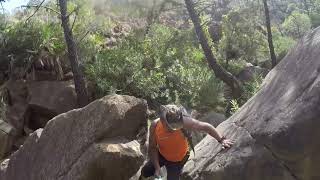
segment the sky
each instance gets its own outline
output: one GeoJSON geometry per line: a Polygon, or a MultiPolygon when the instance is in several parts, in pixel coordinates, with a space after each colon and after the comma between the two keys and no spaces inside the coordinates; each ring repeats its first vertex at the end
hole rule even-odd
{"type": "Polygon", "coordinates": [[[25,5],[30,1],[28,0],[6,0],[6,2],[2,3],[4,8],[6,11],[11,13],[14,8],[19,7],[23,5],[25,5]]]}

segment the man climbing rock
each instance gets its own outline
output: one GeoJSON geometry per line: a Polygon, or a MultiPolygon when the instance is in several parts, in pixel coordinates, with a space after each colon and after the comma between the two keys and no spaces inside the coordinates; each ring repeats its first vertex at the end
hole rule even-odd
{"type": "Polygon", "coordinates": [[[183,107],[179,107],[175,105],[165,105],[160,107],[160,118],[156,119],[151,125],[149,129],[149,153],[150,159],[144,166],[141,171],[141,175],[139,179],[142,179],[153,176],[157,178],[161,177],[160,170],[161,166],[165,166],[167,171],[167,180],[179,180],[180,175],[182,171],[184,165],[189,158],[190,148],[193,150],[193,147],[189,133],[188,134],[189,130],[196,131],[203,131],[207,133],[216,139],[221,144],[223,149],[231,147],[233,143],[232,141],[219,134],[213,126],[207,123],[196,120],[192,118],[188,115],[183,107]]]}

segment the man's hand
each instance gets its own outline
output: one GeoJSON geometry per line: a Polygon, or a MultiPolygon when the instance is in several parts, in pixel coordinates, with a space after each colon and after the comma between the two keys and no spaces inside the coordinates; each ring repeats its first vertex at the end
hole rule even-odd
{"type": "Polygon", "coordinates": [[[226,149],[231,147],[234,143],[232,140],[228,139],[224,139],[221,141],[222,149],[226,149]]]}

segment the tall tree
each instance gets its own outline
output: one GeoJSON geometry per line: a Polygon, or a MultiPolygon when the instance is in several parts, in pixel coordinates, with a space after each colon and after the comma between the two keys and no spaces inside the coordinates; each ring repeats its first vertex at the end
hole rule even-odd
{"type": "Polygon", "coordinates": [[[242,88],[241,84],[237,79],[237,78],[227,71],[220,65],[218,64],[216,59],[212,52],[207,40],[204,32],[201,26],[200,18],[199,17],[195,10],[193,1],[191,0],[185,0],[185,3],[191,19],[194,25],[195,30],[199,41],[204,52],[205,56],[210,68],[212,69],[216,77],[220,79],[231,88],[232,92],[232,96],[235,98],[239,98],[242,92],[242,88]]]}
{"type": "Polygon", "coordinates": [[[267,33],[269,48],[270,55],[272,64],[272,68],[276,66],[277,62],[275,53],[273,43],[271,28],[270,18],[268,4],[267,5],[267,0],[263,0],[264,5],[265,15],[266,21],[267,33]]]}
{"type": "Polygon", "coordinates": [[[69,26],[69,15],[67,15],[67,4],[66,0],[59,0],[61,15],[62,26],[64,31],[65,40],[67,45],[68,52],[68,56],[70,61],[71,67],[73,73],[75,86],[75,90],[77,94],[78,106],[82,107],[88,104],[89,100],[84,78],[84,75],[81,68],[80,69],[79,59],[80,61],[78,54],[76,45],[73,36],[72,30],[69,26]]]}
{"type": "Polygon", "coordinates": [[[227,15],[230,10],[229,5],[231,1],[229,0],[219,0],[215,1],[212,1],[211,9],[210,13],[211,19],[211,23],[209,26],[209,32],[212,40],[216,43],[222,38],[222,25],[223,15],[227,15]]]}

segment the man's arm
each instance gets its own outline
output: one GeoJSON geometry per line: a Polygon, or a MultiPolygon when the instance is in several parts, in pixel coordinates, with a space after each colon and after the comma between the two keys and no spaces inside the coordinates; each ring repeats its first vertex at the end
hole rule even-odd
{"type": "Polygon", "coordinates": [[[233,143],[231,140],[227,139],[220,134],[211,124],[204,122],[199,121],[192,118],[188,118],[188,117],[183,119],[184,123],[184,127],[187,129],[189,129],[195,131],[202,131],[207,133],[211,136],[215,138],[216,140],[222,144],[223,148],[230,148],[233,143]]]}
{"type": "Polygon", "coordinates": [[[152,161],[156,171],[155,170],[155,175],[157,176],[161,175],[159,173],[160,170],[159,157],[157,146],[157,145],[155,137],[155,129],[156,125],[159,120],[154,120],[150,126],[149,131],[149,152],[151,161],[152,161]]]}

